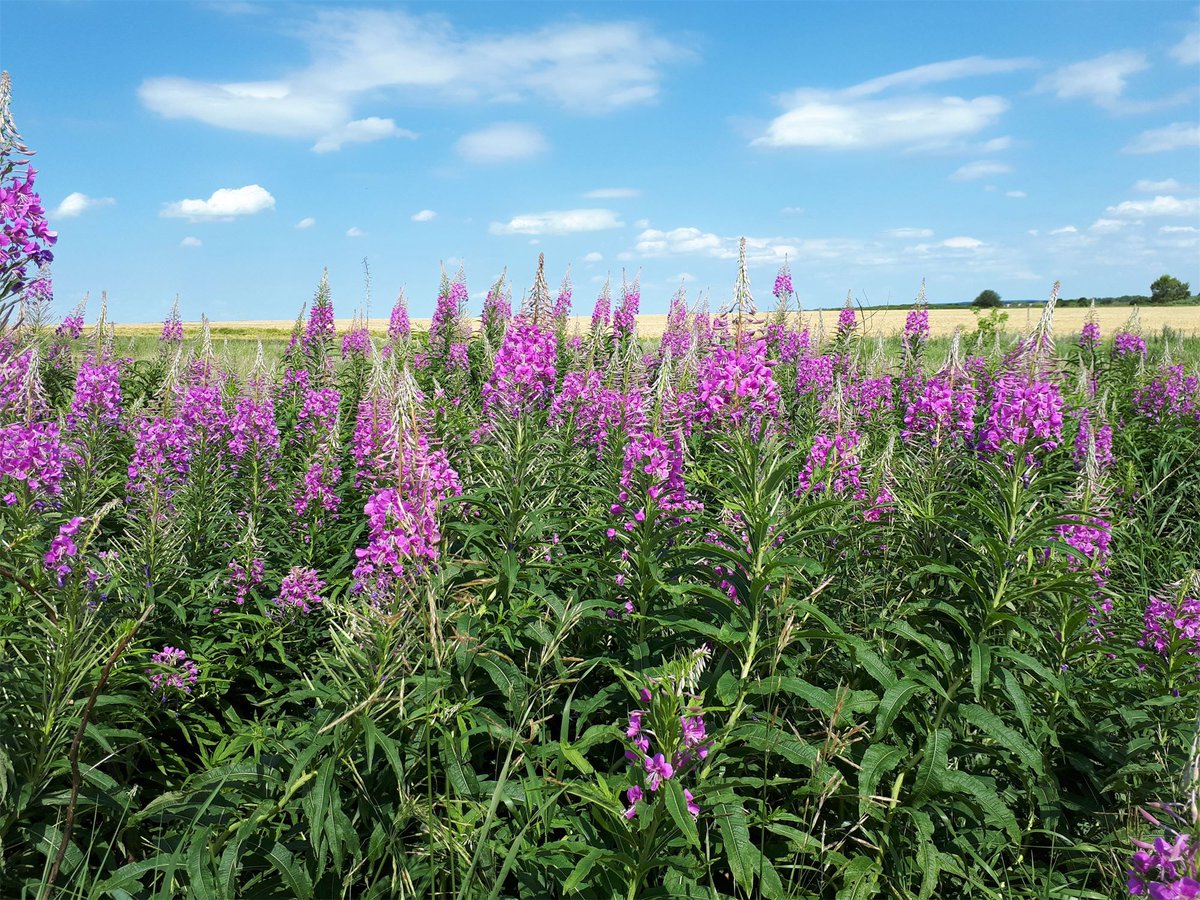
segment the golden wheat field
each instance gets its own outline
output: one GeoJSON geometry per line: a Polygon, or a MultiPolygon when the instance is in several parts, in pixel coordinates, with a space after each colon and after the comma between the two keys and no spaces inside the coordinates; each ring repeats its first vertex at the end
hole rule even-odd
{"type": "MultiPolygon", "coordinates": [[[[1187,336],[1200,336],[1200,306],[1185,307],[1141,307],[1139,313],[1141,329],[1146,334],[1158,333],[1164,327],[1169,327],[1187,336]]],[[[215,334],[231,339],[280,338],[290,333],[293,322],[282,320],[236,320],[210,323],[215,334]]],[[[948,336],[961,326],[966,332],[974,329],[977,317],[969,308],[932,309],[928,312],[932,336],[948,336]]],[[[860,317],[868,334],[886,336],[899,333],[903,327],[907,313],[905,309],[861,310],[860,317]]],[[[1079,332],[1088,312],[1082,308],[1057,308],[1054,317],[1055,330],[1065,334],[1079,332]]],[[[1103,334],[1111,334],[1128,321],[1131,310],[1127,307],[1099,307],[1096,312],[1103,334]]],[[[1040,306],[1007,309],[1008,319],[1004,330],[1013,332],[1024,330],[1036,322],[1041,312],[1040,306]]],[[[639,315],[638,320],[639,335],[651,338],[661,337],[666,327],[667,315],[639,315]]],[[[116,333],[127,336],[157,334],[161,326],[157,323],[115,325],[116,333]]],[[[838,310],[804,313],[805,322],[811,326],[821,316],[827,328],[833,328],[838,310]]],[[[387,327],[387,319],[370,319],[369,324],[372,331],[383,333],[387,327]]],[[[589,328],[590,317],[575,316],[572,325],[582,332],[589,328]]],[[[428,330],[429,318],[413,318],[412,324],[415,330],[428,330]]],[[[338,319],[339,331],[351,327],[351,319],[338,319]]],[[[199,328],[199,323],[185,323],[189,333],[199,328]]]]}

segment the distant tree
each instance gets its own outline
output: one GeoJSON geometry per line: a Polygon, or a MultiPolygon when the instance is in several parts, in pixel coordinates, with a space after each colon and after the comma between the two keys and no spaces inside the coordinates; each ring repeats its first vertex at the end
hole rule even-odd
{"type": "Polygon", "coordinates": [[[983,291],[976,297],[972,303],[973,306],[981,308],[993,308],[1002,306],[1001,296],[994,290],[988,289],[983,291]]]}
{"type": "Polygon", "coordinates": [[[1190,296],[1190,285],[1164,273],[1151,284],[1151,295],[1148,302],[1152,304],[1164,304],[1187,301],[1190,296]]]}

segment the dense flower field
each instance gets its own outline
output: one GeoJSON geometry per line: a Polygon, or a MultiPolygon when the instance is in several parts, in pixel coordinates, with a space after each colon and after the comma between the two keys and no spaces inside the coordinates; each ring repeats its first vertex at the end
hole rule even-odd
{"type": "Polygon", "coordinates": [[[49,280],[27,296],[25,324],[0,338],[0,834],[4,896],[170,897],[503,896],[1019,897],[1195,896],[1196,657],[1200,647],[1200,399],[1195,372],[1173,360],[1195,346],[1127,330],[1055,337],[1052,300],[1031,334],[954,341],[944,358],[929,358],[927,312],[918,304],[898,345],[869,339],[848,305],[826,331],[816,316],[799,317],[786,267],[774,283],[778,312],[755,314],[743,269],[731,307],[714,316],[676,297],[662,342],[638,340],[636,281],[596,299],[590,333],[568,334],[571,283],[551,292],[540,271],[526,304],[515,311],[504,279],[489,290],[480,321],[468,319],[465,276],[444,279],[430,333],[414,335],[401,297],[383,339],[358,326],[338,336],[325,279],[280,359],[238,373],[203,335],[186,341],[177,313],[164,323],[158,351],[136,360],[118,354],[104,317],[87,329],[80,309],[54,327],[37,323],[49,280]]]}

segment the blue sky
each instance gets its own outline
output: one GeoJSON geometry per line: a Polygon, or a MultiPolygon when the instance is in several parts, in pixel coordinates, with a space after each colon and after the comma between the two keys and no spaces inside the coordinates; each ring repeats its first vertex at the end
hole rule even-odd
{"type": "Polygon", "coordinates": [[[402,286],[415,316],[432,311],[440,264],[465,265],[472,296],[480,296],[506,265],[518,300],[544,251],[552,285],[571,264],[577,312],[587,314],[605,277],[641,271],[643,312],[663,312],[682,279],[692,300],[708,289],[714,308],[731,296],[738,236],[748,237],[754,295],[768,306],[774,274],[786,255],[806,307],[838,306],[848,290],[862,303],[908,302],[926,277],[933,302],[969,299],[988,287],[1011,299],[1044,298],[1057,278],[1066,297],[1142,293],[1164,271],[1200,286],[1200,6],[1190,3],[924,3],[388,4],[10,2],[0,5],[0,64],[13,75],[13,115],[27,144],[38,152],[39,186],[60,236],[54,273],[59,308],[106,288],[117,321],[160,320],[178,292],[185,319],[292,318],[328,265],[339,316],[364,303],[363,257],[371,268],[371,315],[384,316],[402,286]]]}

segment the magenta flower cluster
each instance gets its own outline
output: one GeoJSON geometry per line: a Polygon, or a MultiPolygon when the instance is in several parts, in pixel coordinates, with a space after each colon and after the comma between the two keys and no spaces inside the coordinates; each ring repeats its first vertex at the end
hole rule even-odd
{"type": "Polygon", "coordinates": [[[265,577],[265,563],[263,559],[258,557],[252,557],[249,561],[249,565],[244,567],[238,559],[231,559],[227,565],[226,584],[233,592],[233,602],[239,606],[244,605],[249,593],[253,588],[262,583],[265,577]]]}
{"type": "Polygon", "coordinates": [[[176,346],[182,344],[184,337],[183,324],[176,307],[172,309],[163,322],[159,339],[165,346],[176,346]]]}
{"type": "Polygon", "coordinates": [[[18,500],[13,482],[22,482],[35,500],[43,500],[59,496],[66,463],[73,456],[62,446],[58,424],[51,422],[17,422],[0,427],[0,488],[5,505],[14,505],[18,500]]]}
{"type": "Polygon", "coordinates": [[[1200,422],[1200,377],[1186,375],[1182,365],[1162,367],[1149,383],[1136,389],[1133,394],[1133,407],[1140,415],[1157,423],[1190,421],[1200,422]]]}
{"type": "Polygon", "coordinates": [[[552,330],[540,327],[525,317],[518,317],[507,329],[501,346],[495,357],[492,373],[481,389],[484,413],[493,417],[498,415],[516,418],[524,413],[545,407],[553,395],[557,378],[557,337],[552,330]]]}
{"type": "Polygon", "coordinates": [[[1089,318],[1082,327],[1079,340],[1079,345],[1082,350],[1095,351],[1099,346],[1101,342],[1101,330],[1099,324],[1095,319],[1089,318]]]}
{"type": "Polygon", "coordinates": [[[1133,854],[1127,876],[1126,885],[1131,896],[1146,896],[1153,900],[1194,900],[1200,896],[1200,870],[1198,870],[1196,848],[1191,844],[1189,834],[1178,831],[1171,840],[1160,836],[1152,842],[1134,842],[1141,848],[1133,854]]]}
{"type": "Polygon", "coordinates": [[[1142,637],[1137,642],[1138,646],[1149,649],[1162,657],[1169,659],[1181,654],[1200,657],[1200,598],[1187,596],[1175,601],[1151,596],[1144,612],[1142,637]]]}
{"type": "Polygon", "coordinates": [[[1064,402],[1058,385],[1050,381],[1028,378],[1019,374],[1005,373],[994,381],[989,413],[979,435],[979,448],[990,453],[1006,446],[1040,445],[1046,450],[1053,450],[1059,443],[1062,435],[1064,402]]]}
{"type": "Polygon", "coordinates": [[[77,373],[74,396],[67,418],[68,427],[76,430],[85,423],[94,428],[107,428],[118,424],[121,418],[122,398],[119,365],[114,361],[99,361],[94,357],[90,357],[81,364],[77,373]]]}
{"type": "Polygon", "coordinates": [[[612,317],[612,331],[614,340],[619,342],[634,336],[636,332],[636,318],[639,313],[640,305],[640,292],[635,280],[634,285],[623,287],[622,300],[612,317]]]}
{"type": "Polygon", "coordinates": [[[152,692],[161,702],[166,703],[184,698],[192,693],[192,689],[198,682],[200,671],[195,662],[189,658],[184,650],[167,645],[152,656],[151,662],[155,668],[148,668],[144,671],[149,677],[152,692]]]}
{"type": "Polygon", "coordinates": [[[777,418],[779,409],[779,389],[773,374],[774,361],[768,358],[766,341],[761,339],[742,350],[719,346],[703,362],[696,379],[697,419],[710,429],[718,430],[747,423],[756,428],[777,418]]]}
{"type": "Polygon", "coordinates": [[[850,429],[833,434],[818,433],[815,437],[804,467],[800,474],[798,494],[832,492],[837,495],[849,491],[858,492],[861,488],[861,465],[857,451],[860,439],[858,433],[850,429]]]}
{"type": "Polygon", "coordinates": [[[919,438],[927,440],[935,447],[968,439],[973,432],[977,397],[974,385],[966,378],[954,378],[944,375],[935,375],[919,384],[919,393],[914,389],[906,404],[901,434],[903,439],[910,442],[919,438]]]}
{"type": "Polygon", "coordinates": [[[44,558],[44,563],[47,570],[55,575],[57,582],[60,587],[65,584],[66,579],[73,569],[69,561],[78,554],[79,550],[73,540],[85,518],[74,517],[61,525],[44,558]]]}
{"type": "Polygon", "coordinates": [[[277,618],[287,621],[309,613],[325,601],[321,593],[326,585],[314,569],[307,567],[292,567],[282,580],[279,593],[273,602],[276,607],[272,614],[277,618]]]}
{"type": "Polygon", "coordinates": [[[1112,352],[1114,357],[1121,358],[1132,356],[1145,356],[1147,349],[1146,341],[1140,336],[1132,332],[1122,331],[1115,335],[1112,352]]]}
{"type": "Polygon", "coordinates": [[[369,529],[368,545],[355,551],[358,562],[354,571],[356,590],[378,599],[394,585],[409,579],[437,561],[440,556],[441,531],[438,519],[439,504],[449,497],[461,494],[462,488],[456,471],[451,467],[444,451],[430,449],[423,436],[405,436],[402,440],[399,485],[378,490],[367,502],[364,509],[369,529]]]}
{"type": "Polygon", "coordinates": [[[49,229],[40,196],[34,188],[37,172],[31,167],[27,167],[22,178],[15,170],[10,180],[0,182],[0,277],[13,279],[11,283],[13,290],[20,291],[25,285],[25,273],[30,262],[36,267],[50,263],[54,257],[50,248],[57,242],[57,233],[49,229]]]}
{"type": "MultiPolygon", "coordinates": [[[[707,758],[710,748],[703,712],[698,697],[682,708],[674,695],[665,694],[656,701],[650,689],[641,688],[638,697],[653,708],[649,711],[638,709],[630,712],[625,733],[630,746],[624,754],[639,776],[640,784],[634,783],[626,792],[628,806],[624,813],[625,818],[631,820],[637,816],[639,804],[652,802],[652,796],[668,781],[682,777],[697,761],[707,758]],[[654,731],[647,719],[655,715],[654,706],[658,707],[658,714],[668,717],[661,734],[654,731]],[[654,740],[659,740],[660,747],[654,747],[654,740]]],[[[691,791],[685,788],[683,792],[687,809],[693,818],[698,818],[701,810],[691,791]]]]}

